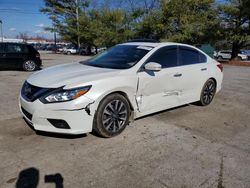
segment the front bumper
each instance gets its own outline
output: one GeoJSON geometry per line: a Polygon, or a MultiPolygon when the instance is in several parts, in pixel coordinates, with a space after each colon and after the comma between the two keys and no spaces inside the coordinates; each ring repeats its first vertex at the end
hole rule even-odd
{"type": "Polygon", "coordinates": [[[35,130],[57,133],[72,134],[80,134],[87,133],[92,131],[92,127],[94,114],[94,109],[92,114],[88,114],[85,107],[90,108],[90,112],[92,111],[91,106],[94,102],[94,101],[84,96],[80,97],[77,99],[72,101],[59,103],[44,104],[38,99],[33,102],[29,102],[24,99],[20,94],[19,97],[19,107],[22,114],[25,119],[32,125],[35,130]],[[70,128],[64,129],[66,128],[57,128],[51,123],[50,119],[63,120],[68,124],[70,128]]]}

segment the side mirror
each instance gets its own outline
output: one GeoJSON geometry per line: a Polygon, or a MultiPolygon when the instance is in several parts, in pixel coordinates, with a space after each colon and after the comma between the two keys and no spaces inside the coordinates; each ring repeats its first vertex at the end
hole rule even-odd
{"type": "Polygon", "coordinates": [[[154,62],[150,62],[148,63],[144,66],[145,70],[152,71],[156,71],[154,72],[159,71],[163,68],[162,67],[161,64],[154,62]]]}

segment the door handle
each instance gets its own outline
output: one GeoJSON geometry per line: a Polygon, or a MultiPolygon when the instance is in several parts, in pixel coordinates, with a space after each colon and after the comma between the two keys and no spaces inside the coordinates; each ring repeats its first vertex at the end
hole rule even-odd
{"type": "Polygon", "coordinates": [[[201,68],[201,71],[206,71],[208,69],[206,68],[201,68]]]}
{"type": "Polygon", "coordinates": [[[174,74],[174,77],[181,77],[183,75],[181,73],[178,73],[174,74]]]}

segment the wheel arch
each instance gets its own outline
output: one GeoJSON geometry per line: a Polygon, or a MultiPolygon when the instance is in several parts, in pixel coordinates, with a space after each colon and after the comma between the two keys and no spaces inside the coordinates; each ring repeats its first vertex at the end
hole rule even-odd
{"type": "Polygon", "coordinates": [[[217,89],[217,81],[214,77],[210,77],[208,80],[210,79],[214,81],[215,83],[216,91],[217,89]]]}
{"type": "Polygon", "coordinates": [[[127,102],[128,101],[130,108],[131,111],[134,111],[134,107],[126,92],[120,90],[114,91],[108,93],[101,97],[103,98],[100,100],[100,102],[108,96],[114,94],[119,94],[126,98],[127,102]]]}

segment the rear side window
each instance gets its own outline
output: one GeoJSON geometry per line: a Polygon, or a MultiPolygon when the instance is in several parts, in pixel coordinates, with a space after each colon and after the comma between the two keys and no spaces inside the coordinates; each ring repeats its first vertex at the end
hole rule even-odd
{"type": "Polygon", "coordinates": [[[27,45],[27,46],[29,53],[36,54],[38,53],[36,49],[32,46],[31,45],[27,45]]]}
{"type": "Polygon", "coordinates": [[[221,51],[221,53],[226,54],[231,54],[231,51],[221,51]]]}
{"type": "Polygon", "coordinates": [[[6,52],[9,53],[23,53],[27,52],[27,50],[24,45],[18,44],[6,44],[6,52]]]}
{"type": "Polygon", "coordinates": [[[166,46],[168,47],[163,47],[156,51],[147,61],[148,62],[154,62],[158,63],[162,65],[162,68],[174,67],[178,65],[177,62],[177,46],[166,46]]]}
{"type": "Polygon", "coordinates": [[[202,63],[206,63],[207,61],[207,57],[205,55],[194,49],[186,47],[180,47],[180,65],[186,65],[202,63]]]}
{"type": "Polygon", "coordinates": [[[5,44],[1,43],[0,44],[0,53],[4,53],[4,50],[5,44]]]}
{"type": "Polygon", "coordinates": [[[199,52],[200,63],[206,63],[207,61],[207,57],[203,54],[199,52]]]}

